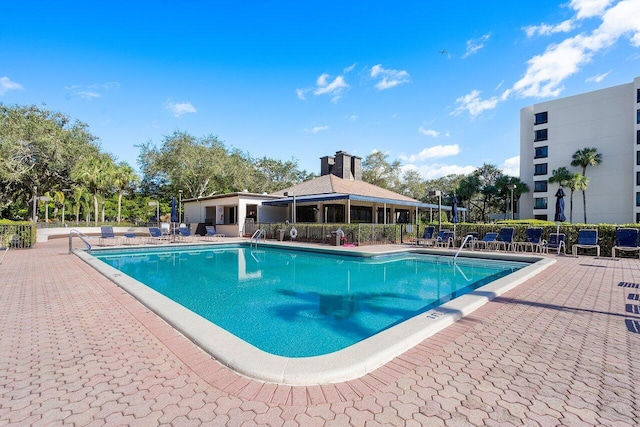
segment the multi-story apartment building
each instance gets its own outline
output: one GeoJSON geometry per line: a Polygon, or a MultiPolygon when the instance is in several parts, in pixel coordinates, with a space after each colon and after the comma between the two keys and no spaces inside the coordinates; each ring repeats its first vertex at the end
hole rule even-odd
{"type": "MultiPolygon", "coordinates": [[[[640,222],[640,76],[634,82],[587,93],[544,102],[521,109],[520,118],[520,179],[529,186],[531,192],[523,194],[520,200],[520,217],[554,220],[555,194],[559,185],[547,182],[555,170],[563,166],[572,172],[581,172],[581,168],[570,166],[574,152],[587,148],[596,148],[603,158],[600,165],[587,167],[586,174],[589,183],[586,192],[587,222],[592,223],[627,223],[640,222]]],[[[573,223],[584,222],[582,191],[575,191],[573,195],[573,223]]],[[[567,221],[570,216],[570,190],[564,187],[567,221]]]]}

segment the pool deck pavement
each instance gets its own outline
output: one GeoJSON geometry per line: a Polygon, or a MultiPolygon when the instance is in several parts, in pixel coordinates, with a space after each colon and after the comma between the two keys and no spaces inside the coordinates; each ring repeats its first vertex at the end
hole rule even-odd
{"type": "MultiPolygon", "coordinates": [[[[226,368],[76,256],[68,254],[68,239],[53,239],[30,250],[9,250],[0,267],[0,425],[94,425],[357,426],[461,426],[488,425],[521,426],[636,426],[640,424],[640,260],[555,256],[557,263],[361,379],[335,384],[301,387],[285,386],[250,380],[226,368]]],[[[384,251],[388,246],[366,248],[384,251]]]]}

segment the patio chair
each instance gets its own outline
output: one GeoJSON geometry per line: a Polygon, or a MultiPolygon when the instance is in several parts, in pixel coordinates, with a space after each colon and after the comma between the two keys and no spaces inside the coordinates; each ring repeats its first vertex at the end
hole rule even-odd
{"type": "Polygon", "coordinates": [[[556,250],[558,255],[561,249],[566,256],[566,235],[563,233],[553,233],[549,235],[548,240],[544,240],[542,244],[542,250],[548,254],[549,249],[556,250]]]}
{"type": "Polygon", "coordinates": [[[433,226],[427,226],[424,230],[422,236],[422,237],[417,240],[417,245],[421,245],[421,244],[434,246],[435,240],[433,236],[434,235],[435,227],[433,226]]]}
{"type": "Polygon", "coordinates": [[[616,244],[612,248],[612,258],[616,258],[616,250],[625,251],[640,251],[640,246],[638,246],[638,229],[632,228],[621,228],[616,230],[616,244]]]}
{"type": "Polygon", "coordinates": [[[99,246],[106,246],[108,242],[114,245],[119,245],[119,238],[116,237],[112,226],[101,226],[101,235],[99,238],[99,246]]]}
{"type": "Polygon", "coordinates": [[[189,242],[194,241],[195,237],[196,236],[192,235],[188,227],[184,226],[180,226],[178,230],[180,240],[183,241],[189,242]]]}
{"type": "Polygon", "coordinates": [[[525,232],[525,237],[524,241],[520,242],[513,242],[514,250],[522,250],[526,252],[528,248],[531,248],[531,252],[542,251],[542,228],[538,227],[533,228],[527,228],[525,232]]]}
{"type": "Polygon", "coordinates": [[[489,232],[485,234],[483,238],[475,241],[474,243],[474,247],[478,246],[478,249],[486,249],[490,248],[490,244],[494,242],[498,235],[498,233],[494,232],[489,232]]]}
{"type": "Polygon", "coordinates": [[[439,231],[439,232],[434,245],[440,247],[447,248],[450,246],[454,246],[454,232],[448,229],[444,229],[439,231]]]}
{"type": "Polygon", "coordinates": [[[513,246],[514,227],[502,227],[499,231],[496,238],[490,245],[493,249],[498,250],[501,246],[505,250],[511,250],[513,246]]]}
{"type": "Polygon", "coordinates": [[[148,228],[149,232],[149,236],[148,241],[150,243],[157,243],[168,242],[168,235],[164,235],[159,227],[150,227],[148,228]]]}
{"type": "Polygon", "coordinates": [[[578,238],[576,243],[572,245],[572,252],[573,256],[577,256],[577,251],[579,248],[584,249],[596,249],[596,256],[599,257],[600,255],[600,247],[598,243],[598,231],[595,229],[581,229],[578,233],[578,238]]]}
{"type": "Polygon", "coordinates": [[[221,233],[217,233],[215,226],[205,226],[206,233],[205,237],[206,239],[223,238],[225,237],[225,235],[221,233]]]}

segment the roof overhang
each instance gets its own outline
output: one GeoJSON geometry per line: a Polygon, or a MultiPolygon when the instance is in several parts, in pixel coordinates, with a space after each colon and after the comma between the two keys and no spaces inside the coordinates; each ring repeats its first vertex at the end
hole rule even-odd
{"type": "MultiPolygon", "coordinates": [[[[269,206],[288,206],[294,202],[299,203],[308,203],[346,200],[368,202],[372,203],[414,207],[426,209],[438,209],[438,205],[434,204],[424,203],[416,201],[407,201],[392,199],[374,197],[349,194],[332,193],[330,194],[324,194],[283,197],[275,200],[265,201],[261,204],[269,206]]],[[[451,210],[450,206],[441,205],[441,210],[451,210]]],[[[458,208],[459,211],[466,211],[466,208],[458,208]]]]}

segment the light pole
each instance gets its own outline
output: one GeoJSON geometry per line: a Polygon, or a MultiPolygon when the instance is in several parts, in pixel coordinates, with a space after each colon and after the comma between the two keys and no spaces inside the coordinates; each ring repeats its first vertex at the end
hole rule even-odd
{"type": "Polygon", "coordinates": [[[438,226],[439,226],[438,230],[442,229],[441,228],[441,219],[442,199],[442,194],[440,190],[435,190],[433,191],[429,191],[428,195],[431,196],[437,196],[438,198],[438,226]]]}
{"type": "Polygon", "coordinates": [[[507,187],[510,191],[511,195],[510,206],[511,216],[511,220],[514,220],[514,190],[518,187],[514,184],[508,184],[507,187]]]}
{"type": "Polygon", "coordinates": [[[178,221],[180,225],[182,223],[182,219],[181,206],[182,196],[183,190],[179,190],[179,199],[178,216],[178,221]]]}

